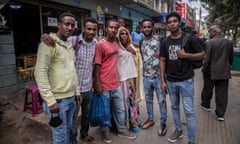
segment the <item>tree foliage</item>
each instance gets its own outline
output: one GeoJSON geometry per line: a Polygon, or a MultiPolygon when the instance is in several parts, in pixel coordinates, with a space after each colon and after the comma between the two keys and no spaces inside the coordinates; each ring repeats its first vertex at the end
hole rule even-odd
{"type": "Polygon", "coordinates": [[[205,3],[204,5],[207,10],[208,8],[209,14],[207,18],[207,22],[210,26],[212,24],[216,24],[220,25],[225,33],[225,34],[229,34],[226,32],[232,31],[233,33],[233,41],[236,41],[237,38],[240,37],[240,4],[239,0],[200,0],[205,3]]]}

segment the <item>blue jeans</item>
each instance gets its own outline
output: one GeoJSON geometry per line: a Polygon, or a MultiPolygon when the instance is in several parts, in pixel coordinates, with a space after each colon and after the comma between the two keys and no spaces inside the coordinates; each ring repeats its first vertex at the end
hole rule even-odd
{"type": "MultiPolygon", "coordinates": [[[[56,127],[51,127],[52,131],[52,138],[53,144],[69,144],[70,142],[70,131],[72,127],[72,121],[74,112],[76,108],[75,96],[72,96],[72,97],[60,99],[57,100],[57,103],[60,108],[59,115],[62,120],[62,124],[60,126],[56,127]]],[[[49,119],[51,119],[51,115],[52,115],[49,110],[46,102],[43,102],[43,111],[47,114],[49,119]]],[[[57,114],[52,114],[55,115],[57,114]]]]}
{"type": "MultiPolygon", "coordinates": [[[[80,131],[81,137],[84,137],[88,135],[89,127],[89,123],[90,119],[89,118],[91,106],[93,93],[91,89],[90,91],[84,92],[83,92],[80,94],[82,98],[81,113],[82,111],[81,120],[81,127],[80,131]]],[[[71,140],[72,144],[78,144],[77,139],[78,131],[77,133],[78,127],[78,114],[80,109],[80,105],[77,104],[76,109],[74,113],[73,120],[73,126],[71,132],[71,140]]]]}
{"type": "Polygon", "coordinates": [[[146,101],[146,104],[148,116],[148,120],[152,120],[154,119],[153,106],[153,94],[154,90],[155,90],[158,102],[160,113],[160,120],[161,124],[166,124],[167,118],[167,108],[166,99],[166,95],[163,94],[161,88],[160,77],[158,77],[153,79],[147,78],[149,77],[144,77],[143,81],[144,85],[144,89],[146,101]]]}
{"type": "MultiPolygon", "coordinates": [[[[124,103],[124,99],[123,95],[122,90],[120,87],[120,86],[115,89],[107,91],[104,91],[103,94],[107,96],[109,98],[110,102],[111,113],[117,128],[118,132],[125,132],[126,130],[125,123],[125,112],[124,103]]],[[[101,130],[104,131],[108,131],[109,129],[109,127],[101,127],[101,130]]]]}
{"type": "Polygon", "coordinates": [[[190,79],[179,82],[173,82],[167,81],[168,88],[170,96],[172,113],[173,115],[175,125],[177,130],[182,130],[182,128],[180,116],[179,105],[180,101],[180,97],[182,97],[182,102],[185,115],[187,124],[188,138],[189,141],[194,142],[195,138],[196,120],[196,118],[194,108],[194,81],[193,79],[190,79]]]}

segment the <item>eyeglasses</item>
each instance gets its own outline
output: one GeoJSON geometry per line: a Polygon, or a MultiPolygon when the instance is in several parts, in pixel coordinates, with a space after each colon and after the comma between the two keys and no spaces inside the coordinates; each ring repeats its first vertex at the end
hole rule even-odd
{"type": "Polygon", "coordinates": [[[120,35],[128,35],[128,33],[120,33],[120,35]]]}

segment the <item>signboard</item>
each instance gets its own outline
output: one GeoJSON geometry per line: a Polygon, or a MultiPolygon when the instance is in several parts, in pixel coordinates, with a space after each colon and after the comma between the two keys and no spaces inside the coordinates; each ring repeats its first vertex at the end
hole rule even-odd
{"type": "Polygon", "coordinates": [[[57,27],[57,18],[49,17],[48,18],[48,26],[57,27]]]}
{"type": "Polygon", "coordinates": [[[191,8],[185,3],[184,2],[180,3],[176,2],[176,12],[178,12],[182,19],[186,22],[186,26],[190,28],[194,28],[195,26],[195,11],[191,8]]]}

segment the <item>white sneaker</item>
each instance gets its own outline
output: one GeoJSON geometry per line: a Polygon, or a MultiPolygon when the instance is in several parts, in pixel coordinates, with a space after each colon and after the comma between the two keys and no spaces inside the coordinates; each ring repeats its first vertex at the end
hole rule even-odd
{"type": "Polygon", "coordinates": [[[220,121],[224,121],[224,117],[217,117],[217,120],[220,121]]]}

